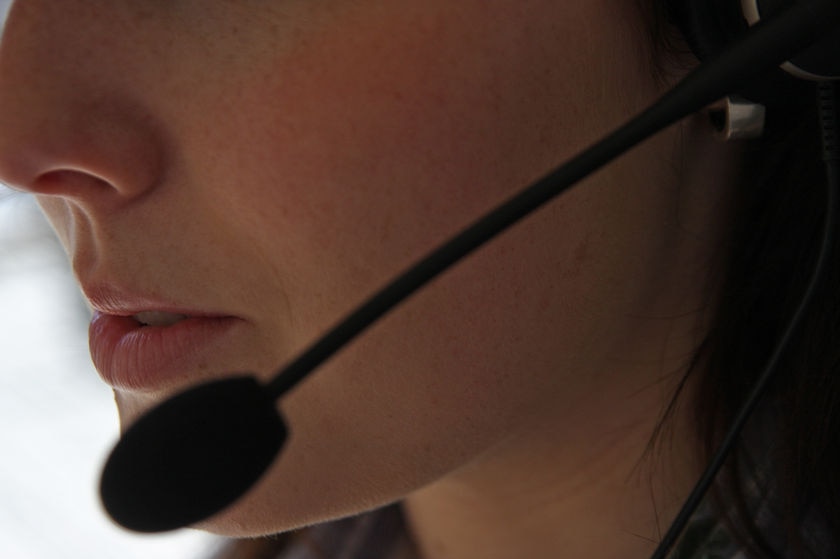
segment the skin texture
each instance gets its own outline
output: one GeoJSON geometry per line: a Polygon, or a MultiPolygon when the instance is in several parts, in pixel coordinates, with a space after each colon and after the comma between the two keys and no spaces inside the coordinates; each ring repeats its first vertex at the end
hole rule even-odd
{"type": "MultiPolygon", "coordinates": [[[[654,76],[641,18],[633,2],[530,0],[247,1],[22,0],[13,5],[0,49],[0,181],[34,192],[64,245],[85,293],[136,293],[239,319],[226,343],[197,349],[182,372],[150,385],[141,378],[114,391],[123,423],[182,386],[242,369],[268,375],[385,281],[465,224],[653,101],[665,88],[654,76]]],[[[646,556],[698,472],[686,414],[678,410],[665,453],[642,459],[648,438],[700,336],[711,295],[708,267],[719,248],[726,212],[728,149],[711,143],[704,128],[690,123],[667,131],[599,173],[462,264],[389,316],[281,403],[294,432],[282,458],[250,496],[201,528],[235,536],[281,531],[404,500],[414,535],[427,558],[556,557],[559,548],[587,558],[646,556]]]]}

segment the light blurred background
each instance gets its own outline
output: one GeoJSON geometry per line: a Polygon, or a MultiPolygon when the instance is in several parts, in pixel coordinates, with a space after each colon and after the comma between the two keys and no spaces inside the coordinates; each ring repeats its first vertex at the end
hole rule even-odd
{"type": "MultiPolygon", "coordinates": [[[[0,559],[80,558],[91,559],[201,558],[209,555],[221,540],[198,532],[182,531],[162,536],[142,536],[124,531],[109,522],[101,510],[96,491],[101,464],[118,435],[117,417],[110,390],[100,381],[89,360],[87,345],[88,310],[74,283],[67,262],[50,229],[41,216],[31,196],[11,192],[0,185],[0,559]]],[[[10,0],[0,0],[0,18],[4,19],[10,0]]]]}
{"type": "Polygon", "coordinates": [[[217,540],[199,532],[184,531],[164,536],[138,536],[111,525],[100,508],[96,491],[101,464],[118,435],[117,418],[110,391],[100,380],[90,362],[87,347],[87,327],[89,313],[73,281],[65,257],[31,197],[0,188],[0,362],[0,548],[0,558],[18,559],[65,558],[198,558],[209,555],[217,540]]]}

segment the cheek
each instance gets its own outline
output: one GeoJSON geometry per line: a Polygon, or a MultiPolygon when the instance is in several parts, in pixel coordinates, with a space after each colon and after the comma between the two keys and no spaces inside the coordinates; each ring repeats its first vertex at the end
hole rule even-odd
{"type": "Polygon", "coordinates": [[[323,42],[314,37],[306,45],[273,60],[262,79],[267,86],[249,88],[235,104],[241,108],[219,143],[250,146],[233,161],[218,162],[216,170],[247,199],[230,205],[248,205],[238,220],[275,234],[266,239],[266,250],[284,254],[289,298],[299,303],[297,313],[312,312],[313,306],[323,302],[325,315],[334,316],[340,301],[355,301],[466,223],[561,160],[604,123],[590,121],[585,133],[564,121],[580,115],[562,107],[579,104],[583,86],[552,70],[552,52],[564,46],[553,25],[499,25],[510,36],[501,41],[495,28],[446,27],[389,13],[386,27],[372,29],[369,22],[345,22],[340,28],[354,29],[353,33],[334,31],[323,42]],[[319,302],[310,298],[313,285],[323,288],[319,302]]]}

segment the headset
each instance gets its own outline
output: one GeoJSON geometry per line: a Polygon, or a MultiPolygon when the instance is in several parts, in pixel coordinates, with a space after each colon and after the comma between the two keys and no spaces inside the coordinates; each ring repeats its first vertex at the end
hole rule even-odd
{"type": "MultiPolygon", "coordinates": [[[[250,375],[237,375],[189,389],[148,412],[128,429],[114,448],[101,474],[100,493],[106,510],[118,524],[139,532],[158,532],[186,526],[212,516],[246,493],[274,460],[289,432],[276,406],[276,401],[365,329],[443,271],[598,168],[660,130],[726,96],[735,94],[773,109],[790,102],[792,92],[810,88],[801,79],[824,81],[825,98],[837,98],[829,82],[840,79],[840,0],[674,0],[669,4],[670,16],[702,64],[658,102],[597,143],[473,223],[385,286],[264,384],[250,375]]],[[[800,305],[716,454],[651,558],[664,559],[714,479],[761,394],[820,277],[835,227],[835,195],[838,179],[837,115],[824,115],[829,189],[824,239],[813,276],[800,305]]]]}
{"type": "MultiPolygon", "coordinates": [[[[780,15],[796,1],[790,0],[671,0],[668,6],[671,20],[678,28],[698,59],[704,62],[713,59],[722,53],[751,27],[780,15]]],[[[758,79],[754,79],[732,92],[751,100],[773,106],[783,105],[790,102],[789,93],[809,89],[802,80],[814,81],[835,80],[840,76],[840,33],[829,33],[782,63],[766,72],[758,79]]]]}

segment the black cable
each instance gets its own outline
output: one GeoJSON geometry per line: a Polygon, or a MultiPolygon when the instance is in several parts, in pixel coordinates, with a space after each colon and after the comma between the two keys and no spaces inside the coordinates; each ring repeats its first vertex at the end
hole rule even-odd
{"type": "Polygon", "coordinates": [[[767,387],[780,358],[811,301],[818,285],[824,275],[827,260],[834,246],[837,215],[838,190],[840,186],[838,163],[840,159],[837,137],[838,120],[835,85],[830,82],[821,82],[818,87],[818,98],[823,145],[823,157],[826,168],[826,207],[822,238],[817,260],[809,282],[798,306],[763,370],[738,412],[719,447],[650,559],[664,559],[671,549],[705,495],[725,461],[733,449],[742,429],[767,387]]]}

